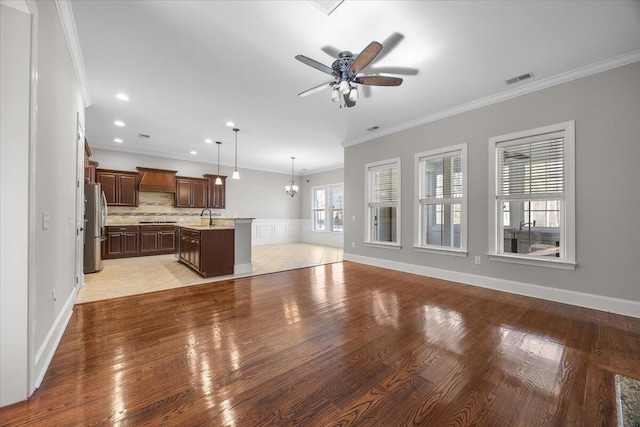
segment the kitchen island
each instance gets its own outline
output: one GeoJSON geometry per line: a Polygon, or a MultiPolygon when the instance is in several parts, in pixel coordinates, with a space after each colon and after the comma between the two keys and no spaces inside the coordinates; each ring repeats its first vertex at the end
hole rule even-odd
{"type": "Polygon", "coordinates": [[[212,225],[209,225],[208,217],[205,224],[178,224],[179,239],[178,250],[178,260],[206,278],[224,275],[252,273],[253,269],[251,258],[251,223],[254,218],[221,218],[217,217],[212,219],[212,225]]]}

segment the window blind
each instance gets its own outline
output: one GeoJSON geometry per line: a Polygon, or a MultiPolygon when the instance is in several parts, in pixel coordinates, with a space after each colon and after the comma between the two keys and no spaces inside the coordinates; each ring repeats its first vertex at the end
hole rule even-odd
{"type": "Polygon", "coordinates": [[[369,203],[394,203],[398,201],[398,167],[397,162],[393,164],[379,166],[369,169],[369,203]]]}
{"type": "Polygon", "coordinates": [[[463,197],[462,154],[452,154],[436,158],[422,158],[419,162],[419,198],[423,199],[463,197]]]}
{"type": "Polygon", "coordinates": [[[535,141],[518,144],[497,144],[497,196],[508,196],[563,195],[565,190],[565,137],[556,138],[535,141]]]}

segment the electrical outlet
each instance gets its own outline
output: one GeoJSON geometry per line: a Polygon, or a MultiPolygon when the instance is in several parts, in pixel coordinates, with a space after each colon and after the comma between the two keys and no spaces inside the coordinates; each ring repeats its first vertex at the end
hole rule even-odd
{"type": "Polygon", "coordinates": [[[49,228],[50,226],[50,217],[48,213],[47,212],[43,212],[42,217],[42,229],[45,230],[49,228]]]}
{"type": "Polygon", "coordinates": [[[354,242],[352,242],[352,248],[355,248],[356,247],[356,243],[354,242]]]}
{"type": "Polygon", "coordinates": [[[480,265],[481,263],[481,256],[475,256],[475,264],[480,265]]]}

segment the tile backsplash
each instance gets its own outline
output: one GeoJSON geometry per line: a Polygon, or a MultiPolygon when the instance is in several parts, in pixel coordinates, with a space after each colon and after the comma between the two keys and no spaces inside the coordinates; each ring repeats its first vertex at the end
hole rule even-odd
{"type": "MultiPolygon", "coordinates": [[[[187,224],[200,224],[201,220],[200,218],[201,208],[181,208],[175,207],[175,195],[171,193],[145,192],[139,192],[139,207],[131,207],[109,206],[108,210],[107,225],[132,224],[136,224],[141,221],[174,221],[187,224]]],[[[221,216],[224,210],[212,210],[213,216],[221,216]]]]}

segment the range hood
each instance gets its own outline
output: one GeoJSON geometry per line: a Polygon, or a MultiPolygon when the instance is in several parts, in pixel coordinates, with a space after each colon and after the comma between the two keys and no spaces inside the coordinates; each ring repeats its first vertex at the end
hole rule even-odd
{"type": "Polygon", "coordinates": [[[165,170],[140,167],[136,167],[141,177],[139,187],[139,191],[153,192],[176,193],[176,185],[175,176],[178,171],[165,170]]]}

